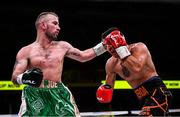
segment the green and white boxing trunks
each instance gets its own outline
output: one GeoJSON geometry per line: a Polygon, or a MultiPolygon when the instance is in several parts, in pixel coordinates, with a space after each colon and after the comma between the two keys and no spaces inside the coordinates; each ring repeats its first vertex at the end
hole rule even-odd
{"type": "Polygon", "coordinates": [[[45,87],[43,88],[37,88],[29,86],[26,86],[22,92],[22,98],[21,96],[22,102],[22,103],[20,107],[20,110],[18,114],[20,116],[49,116],[72,117],[79,117],[80,115],[79,111],[72,95],[68,88],[61,83],[56,83],[56,87],[52,88],[45,87]]]}

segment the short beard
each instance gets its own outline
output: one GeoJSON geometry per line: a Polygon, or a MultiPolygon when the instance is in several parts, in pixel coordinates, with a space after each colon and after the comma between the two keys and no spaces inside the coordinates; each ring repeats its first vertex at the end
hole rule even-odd
{"type": "Polygon", "coordinates": [[[46,30],[45,34],[48,38],[48,39],[53,41],[56,40],[57,40],[57,36],[47,31],[46,30]]]}

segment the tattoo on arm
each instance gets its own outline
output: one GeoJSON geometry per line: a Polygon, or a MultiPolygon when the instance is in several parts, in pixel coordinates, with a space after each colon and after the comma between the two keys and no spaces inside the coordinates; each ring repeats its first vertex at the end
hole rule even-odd
{"type": "Polygon", "coordinates": [[[79,53],[75,53],[71,52],[72,53],[68,53],[68,55],[79,56],[81,55],[79,53]]]}

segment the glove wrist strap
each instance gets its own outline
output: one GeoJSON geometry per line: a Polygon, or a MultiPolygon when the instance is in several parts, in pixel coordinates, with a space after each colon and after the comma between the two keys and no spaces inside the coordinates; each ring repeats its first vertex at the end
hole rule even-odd
{"type": "Polygon", "coordinates": [[[102,41],[101,43],[100,43],[93,47],[94,53],[95,51],[96,56],[98,56],[104,53],[105,52],[106,52],[105,46],[104,48],[102,41]]]}
{"type": "Polygon", "coordinates": [[[18,84],[23,84],[22,80],[23,74],[19,74],[21,75],[18,75],[16,80],[18,84]]]}
{"type": "Polygon", "coordinates": [[[118,48],[116,48],[116,51],[120,58],[123,59],[128,56],[131,55],[131,54],[127,47],[125,46],[121,46],[118,48]]]}

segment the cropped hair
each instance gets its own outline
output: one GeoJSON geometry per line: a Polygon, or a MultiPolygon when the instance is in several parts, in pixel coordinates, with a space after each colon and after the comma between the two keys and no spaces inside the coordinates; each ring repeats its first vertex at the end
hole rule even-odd
{"type": "Polygon", "coordinates": [[[54,12],[44,12],[40,13],[36,19],[35,24],[36,30],[38,26],[42,19],[46,17],[46,16],[50,14],[55,16],[58,17],[58,15],[54,12]]]}

